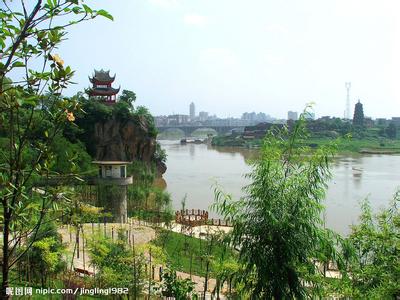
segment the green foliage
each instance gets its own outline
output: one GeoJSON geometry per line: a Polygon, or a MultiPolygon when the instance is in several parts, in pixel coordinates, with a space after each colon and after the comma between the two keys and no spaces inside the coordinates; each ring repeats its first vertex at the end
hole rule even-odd
{"type": "Polygon", "coordinates": [[[100,236],[94,237],[91,243],[90,255],[92,260],[92,263],[99,271],[96,276],[95,282],[96,286],[104,288],[112,287],[129,288],[129,294],[134,296],[134,300],[143,293],[144,289],[152,285],[151,274],[150,255],[152,264],[156,265],[165,264],[164,251],[155,245],[133,246],[130,250],[127,246],[123,232],[119,232],[117,241],[112,241],[111,239],[100,236]],[[146,265],[150,267],[148,269],[146,265]]]}
{"type": "MultiPolygon", "coordinates": [[[[318,258],[322,246],[334,249],[334,234],[325,228],[321,218],[324,206],[322,204],[325,194],[326,184],[330,177],[329,160],[335,151],[332,145],[322,147],[313,152],[307,147],[303,147],[306,136],[304,114],[291,132],[284,128],[276,131],[269,131],[263,142],[260,157],[252,163],[252,170],[247,176],[252,182],[245,188],[246,196],[239,200],[233,201],[229,195],[225,195],[220,189],[216,188],[216,202],[213,206],[222,216],[234,224],[230,244],[239,249],[239,261],[244,267],[240,277],[250,295],[257,299],[306,298],[307,290],[302,282],[307,281],[314,283],[314,291],[318,286],[316,278],[319,273],[311,258],[318,258]]],[[[331,252],[330,259],[334,259],[335,255],[331,252]]]]}
{"type": "Polygon", "coordinates": [[[218,298],[224,284],[228,283],[228,296],[239,298],[241,291],[240,282],[236,281],[236,278],[240,277],[240,273],[242,269],[242,267],[235,258],[225,254],[229,254],[229,250],[226,246],[222,252],[221,252],[219,257],[215,257],[212,263],[212,275],[216,280],[216,285],[214,289],[213,294],[217,294],[218,298]]]}
{"type": "Polygon", "coordinates": [[[112,18],[106,11],[92,9],[79,1],[30,1],[29,5],[25,5],[26,1],[21,0],[19,4],[6,0],[0,8],[1,21],[0,28],[0,51],[1,55],[0,70],[0,138],[1,142],[0,173],[2,189],[0,191],[2,218],[2,232],[3,238],[1,298],[6,298],[6,289],[8,285],[8,272],[32,247],[43,263],[40,268],[53,271],[55,241],[51,238],[39,241],[35,240],[44,218],[50,212],[57,211],[58,202],[63,202],[64,198],[60,187],[50,187],[46,185],[39,190],[32,184],[36,182],[45,181],[57,171],[63,172],[68,171],[74,172],[80,168],[72,162],[69,166],[65,161],[78,156],[82,149],[77,146],[68,145],[67,149],[71,156],[59,157],[60,169],[54,165],[59,145],[54,142],[60,136],[67,124],[75,121],[75,114],[81,109],[75,100],[63,97],[62,92],[71,82],[74,72],[70,66],[66,66],[56,50],[65,38],[69,26],[100,16],[112,18]],[[17,242],[29,234],[33,240],[19,248],[28,247],[21,252],[17,251],[19,246],[17,242]]]}
{"type": "Polygon", "coordinates": [[[386,129],[385,131],[387,136],[391,139],[395,139],[397,136],[397,129],[394,123],[390,123],[386,129]]]}
{"type": "Polygon", "coordinates": [[[77,173],[81,174],[88,171],[94,169],[91,163],[92,159],[87,152],[83,144],[79,141],[75,143],[72,143],[63,136],[59,135],[55,137],[51,149],[54,154],[54,161],[52,166],[52,170],[60,174],[77,173]]]}
{"type": "Polygon", "coordinates": [[[119,95],[119,100],[120,102],[124,102],[128,104],[131,109],[133,109],[133,103],[135,102],[136,98],[136,94],[132,91],[127,90],[123,90],[120,96],[119,95]]]}
{"type": "Polygon", "coordinates": [[[111,106],[105,104],[101,101],[91,99],[87,99],[80,93],[71,98],[79,103],[82,108],[80,112],[76,114],[76,123],[78,128],[69,125],[64,132],[64,136],[67,136],[72,142],[78,139],[84,143],[89,154],[93,157],[96,155],[96,142],[94,138],[95,123],[104,123],[113,120],[117,121],[121,124],[125,124],[130,122],[136,126],[142,131],[144,135],[155,138],[157,134],[153,116],[150,113],[145,107],[140,106],[135,109],[129,101],[132,100],[135,94],[132,91],[124,90],[118,102],[111,106]]]}
{"type": "Polygon", "coordinates": [[[163,149],[159,143],[157,143],[156,146],[156,150],[154,155],[154,159],[157,161],[164,163],[166,163],[167,159],[167,155],[165,150],[163,149]]]}
{"type": "Polygon", "coordinates": [[[25,257],[18,263],[25,268],[21,273],[29,273],[31,278],[36,282],[41,282],[42,287],[44,287],[46,282],[46,278],[53,275],[59,274],[66,269],[66,263],[63,258],[65,250],[64,246],[61,242],[61,237],[57,232],[56,224],[52,221],[47,219],[40,228],[36,236],[37,237],[30,237],[28,242],[33,244],[30,248],[24,247],[18,250],[21,252],[26,251],[25,257]]]}
{"type": "MultiPolygon", "coordinates": [[[[220,241],[214,242],[210,253],[209,248],[209,241],[200,239],[182,234],[170,231],[160,229],[160,230],[157,234],[157,238],[152,242],[156,245],[160,247],[165,251],[168,261],[173,269],[176,270],[201,276],[204,276],[206,272],[206,255],[216,259],[222,257],[228,260],[230,259],[234,259],[235,255],[234,251],[228,247],[227,247],[220,241]]],[[[210,270],[211,274],[217,271],[215,263],[210,263],[210,270]]]]}
{"type": "Polygon", "coordinates": [[[73,186],[73,193],[71,193],[68,205],[62,208],[63,210],[63,220],[64,224],[69,224],[79,228],[85,223],[93,223],[102,222],[104,218],[111,217],[110,213],[104,211],[103,207],[99,207],[89,204],[91,201],[91,199],[87,199],[87,196],[90,195],[90,190],[92,187],[84,185],[73,186]]]}
{"type": "Polygon", "coordinates": [[[142,106],[138,106],[134,112],[134,116],[139,123],[145,123],[148,130],[148,133],[150,137],[156,137],[158,132],[156,128],[154,119],[146,107],[142,106]]]}
{"type": "Polygon", "coordinates": [[[142,292],[145,286],[145,281],[146,277],[145,266],[147,262],[143,252],[133,254],[132,249],[128,249],[124,239],[119,234],[119,239],[115,242],[108,238],[97,236],[92,240],[90,253],[92,264],[99,270],[97,277],[96,284],[102,288],[114,287],[127,288],[138,295],[142,292]]]}
{"type": "Polygon", "coordinates": [[[133,216],[152,222],[164,222],[168,223],[172,220],[173,216],[171,205],[171,198],[169,194],[161,188],[154,185],[155,175],[155,165],[149,167],[146,163],[139,161],[134,161],[128,168],[128,173],[132,174],[134,183],[128,186],[127,191],[127,198],[128,212],[133,216]]]}
{"type": "Polygon", "coordinates": [[[393,299],[400,296],[400,256],[399,252],[400,246],[400,211],[398,206],[400,202],[400,192],[397,192],[391,204],[388,208],[381,210],[378,214],[374,215],[367,199],[361,205],[362,212],[360,218],[360,224],[352,226],[352,231],[343,248],[343,255],[345,262],[343,273],[342,287],[350,287],[341,290],[342,294],[358,299],[393,299]]]}
{"type": "Polygon", "coordinates": [[[189,279],[179,279],[176,274],[176,272],[172,269],[166,269],[163,273],[162,280],[163,278],[162,291],[163,296],[170,297],[174,297],[174,299],[179,300],[193,299],[197,299],[196,294],[192,294],[195,292],[194,287],[194,283],[189,279]]]}
{"type": "Polygon", "coordinates": [[[216,136],[212,138],[212,145],[215,146],[222,146],[237,147],[241,147],[246,145],[246,141],[237,136],[229,136],[225,137],[221,136],[216,136]]]}

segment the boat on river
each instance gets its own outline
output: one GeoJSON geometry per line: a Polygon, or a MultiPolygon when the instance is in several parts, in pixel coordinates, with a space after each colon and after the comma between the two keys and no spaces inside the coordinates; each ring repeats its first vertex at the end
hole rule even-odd
{"type": "Polygon", "coordinates": [[[201,144],[206,143],[206,139],[203,140],[199,139],[181,139],[180,142],[181,145],[190,144],[201,144]]]}

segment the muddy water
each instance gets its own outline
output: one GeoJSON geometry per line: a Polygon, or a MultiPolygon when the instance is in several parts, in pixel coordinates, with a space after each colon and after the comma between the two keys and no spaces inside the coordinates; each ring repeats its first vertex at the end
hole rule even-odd
{"type": "MultiPolygon", "coordinates": [[[[208,146],[203,144],[199,145],[189,144],[180,146],[179,141],[161,141],[162,146],[166,151],[168,156],[167,163],[168,168],[164,176],[167,191],[171,193],[173,201],[173,208],[180,209],[181,201],[187,194],[186,207],[191,208],[207,209],[214,199],[213,186],[217,183],[227,192],[236,197],[243,195],[241,188],[249,181],[243,176],[251,169],[245,161],[257,155],[254,150],[220,147],[220,148],[208,146]]],[[[356,223],[360,211],[358,202],[367,197],[375,210],[386,205],[400,184],[400,155],[355,155],[338,156],[332,167],[333,178],[329,184],[326,200],[326,226],[346,235],[349,231],[349,225],[356,223]]]]}

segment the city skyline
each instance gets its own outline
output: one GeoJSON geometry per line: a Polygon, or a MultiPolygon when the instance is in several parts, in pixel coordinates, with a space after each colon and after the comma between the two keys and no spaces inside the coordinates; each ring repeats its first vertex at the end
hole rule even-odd
{"type": "MultiPolygon", "coordinates": [[[[195,121],[204,121],[208,119],[230,119],[228,118],[247,120],[251,119],[263,121],[284,120],[298,120],[299,116],[304,112],[302,110],[301,112],[289,110],[287,112],[286,118],[278,118],[265,112],[259,112],[251,111],[247,112],[242,112],[240,116],[235,117],[231,116],[225,117],[221,117],[212,112],[200,111],[196,115],[196,106],[195,102],[191,101],[189,105],[189,113],[178,112],[174,112],[171,114],[161,114],[154,117],[179,116],[186,116],[188,121],[192,122],[195,121]]],[[[353,107],[350,107],[350,118],[348,118],[345,111],[343,116],[325,115],[317,115],[313,110],[307,110],[308,116],[312,116],[312,119],[324,118],[328,117],[344,119],[352,120],[358,103],[361,103],[359,98],[355,103],[353,107]]],[[[367,115],[364,117],[374,120],[379,120],[377,119],[385,120],[398,119],[398,116],[392,116],[388,118],[380,117],[372,117],[367,115]]]]}
{"type": "Polygon", "coordinates": [[[267,111],[278,118],[286,118],[287,110],[302,111],[307,103],[314,102],[317,116],[331,115],[342,118],[346,107],[346,95],[345,82],[351,82],[351,108],[359,98],[365,104],[367,116],[388,118],[397,115],[397,104],[400,94],[398,78],[400,67],[400,44],[397,39],[400,34],[400,22],[395,13],[400,7],[400,2],[393,0],[374,1],[370,0],[339,0],[327,3],[315,0],[278,2],[256,0],[250,5],[244,2],[218,1],[205,0],[200,2],[173,0],[148,0],[122,3],[99,0],[96,5],[106,9],[114,16],[115,22],[99,19],[71,30],[67,40],[58,51],[64,61],[77,71],[74,80],[78,84],[66,92],[69,96],[90,86],[87,78],[96,69],[106,69],[117,75],[117,79],[122,88],[134,91],[137,95],[137,105],[145,105],[155,115],[186,111],[187,99],[194,98],[202,111],[212,111],[222,117],[238,117],[245,111],[267,111]],[[77,46],[81,54],[76,56],[77,46]]]}

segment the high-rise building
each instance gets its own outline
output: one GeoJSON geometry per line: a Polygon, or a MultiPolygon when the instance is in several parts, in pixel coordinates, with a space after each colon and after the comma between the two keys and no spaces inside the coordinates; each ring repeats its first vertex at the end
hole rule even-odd
{"type": "Polygon", "coordinates": [[[191,122],[192,121],[194,120],[196,116],[195,109],[195,105],[192,101],[190,104],[190,115],[189,113],[190,117],[191,122]]]}
{"type": "Polygon", "coordinates": [[[202,122],[207,120],[208,118],[208,112],[200,111],[199,114],[199,120],[202,122]]]}
{"type": "Polygon", "coordinates": [[[294,120],[294,121],[298,120],[298,113],[294,111],[288,111],[288,115],[287,119],[290,120],[294,120]]]}

